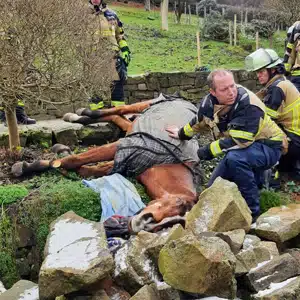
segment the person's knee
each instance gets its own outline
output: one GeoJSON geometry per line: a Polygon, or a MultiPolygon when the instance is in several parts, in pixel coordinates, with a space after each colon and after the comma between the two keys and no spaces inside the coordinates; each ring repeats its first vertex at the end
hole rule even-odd
{"type": "Polygon", "coordinates": [[[239,151],[232,150],[234,151],[229,151],[226,155],[226,166],[231,169],[233,169],[239,166],[244,165],[245,165],[245,157],[243,157],[242,153],[239,153],[239,151]]]}

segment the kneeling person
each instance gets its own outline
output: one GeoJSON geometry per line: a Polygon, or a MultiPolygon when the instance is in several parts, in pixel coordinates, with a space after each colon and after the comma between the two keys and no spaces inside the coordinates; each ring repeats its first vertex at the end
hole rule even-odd
{"type": "Polygon", "coordinates": [[[231,72],[226,70],[214,70],[208,77],[208,84],[210,88],[210,92],[202,101],[198,112],[198,116],[193,119],[181,129],[174,126],[170,126],[166,129],[171,137],[182,139],[190,139],[205,126],[209,126],[214,134],[215,141],[198,149],[198,155],[200,159],[209,160],[224,153],[225,156],[213,172],[209,182],[209,187],[218,176],[236,183],[241,193],[252,212],[254,221],[260,213],[259,196],[259,186],[263,172],[277,163],[284,148],[285,134],[270,118],[265,112],[265,107],[261,100],[253,93],[241,86],[237,86],[231,72]]]}
{"type": "Polygon", "coordinates": [[[280,158],[279,170],[290,172],[291,175],[296,179],[300,179],[300,93],[292,82],[286,79],[283,74],[284,72],[282,61],[274,50],[260,48],[245,58],[246,68],[250,71],[256,71],[259,82],[263,85],[263,89],[256,94],[263,100],[263,101],[266,106],[266,112],[284,131],[290,140],[289,144],[288,153],[280,158]]]}

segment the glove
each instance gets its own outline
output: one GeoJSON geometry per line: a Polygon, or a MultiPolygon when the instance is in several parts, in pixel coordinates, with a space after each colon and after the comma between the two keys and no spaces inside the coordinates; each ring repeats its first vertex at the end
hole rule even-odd
{"type": "Polygon", "coordinates": [[[198,156],[200,160],[212,160],[214,157],[211,152],[209,148],[209,144],[208,146],[204,146],[199,148],[197,152],[198,156]]]}
{"type": "Polygon", "coordinates": [[[127,67],[129,65],[131,58],[130,53],[131,53],[128,46],[127,42],[125,40],[121,40],[119,43],[120,48],[121,52],[120,57],[121,55],[121,57],[124,61],[127,67]]]}

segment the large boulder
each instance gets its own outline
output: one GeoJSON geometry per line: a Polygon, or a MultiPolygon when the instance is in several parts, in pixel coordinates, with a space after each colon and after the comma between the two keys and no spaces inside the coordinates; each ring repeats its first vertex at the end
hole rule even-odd
{"type": "Polygon", "coordinates": [[[253,299],[258,300],[294,300],[299,299],[300,291],[300,276],[290,278],[282,282],[278,283],[271,283],[269,288],[261,291],[256,294],[253,295],[253,299]]]}
{"type": "Polygon", "coordinates": [[[146,250],[150,242],[157,238],[156,234],[139,233],[136,237],[132,236],[129,241],[122,246],[115,254],[115,263],[114,278],[117,283],[126,289],[130,294],[134,294],[141,288],[145,285],[160,281],[161,277],[158,272],[156,265],[153,261],[148,254],[146,250]],[[149,237],[148,239],[144,237],[149,237]]]}
{"type": "Polygon", "coordinates": [[[179,239],[168,242],[161,251],[159,257],[159,269],[163,277],[164,281],[174,288],[185,292],[209,295],[214,295],[222,297],[234,297],[236,290],[234,275],[235,263],[235,257],[231,251],[229,245],[221,239],[217,237],[208,237],[204,236],[196,237],[192,235],[187,235],[179,239]]]}
{"type": "Polygon", "coordinates": [[[240,250],[242,247],[244,241],[245,235],[245,230],[241,229],[237,229],[232,231],[226,232],[220,232],[215,235],[218,237],[219,237],[229,244],[230,247],[232,252],[235,254],[237,254],[240,250]]]}
{"type": "Polygon", "coordinates": [[[44,253],[45,259],[41,267],[39,277],[40,299],[52,299],[60,295],[80,290],[106,277],[112,271],[114,266],[113,259],[107,247],[105,231],[102,223],[92,222],[80,217],[73,212],[68,212],[55,220],[51,225],[51,231],[48,237],[44,253]]]}
{"type": "Polygon", "coordinates": [[[159,298],[157,292],[154,287],[149,285],[146,285],[142,287],[134,296],[129,299],[132,300],[142,300],[140,299],[147,300],[158,300],[159,298]]]}
{"type": "Polygon", "coordinates": [[[241,250],[236,256],[237,261],[236,262],[236,268],[235,272],[237,276],[239,276],[247,273],[251,270],[257,269],[270,261],[275,257],[280,256],[275,242],[261,242],[263,241],[257,243],[253,246],[241,250]]]}
{"type": "Polygon", "coordinates": [[[0,295],[0,300],[39,300],[39,290],[38,285],[32,282],[25,280],[20,280],[12,286],[9,290],[5,291],[1,294],[0,295]]]}
{"type": "Polygon", "coordinates": [[[236,184],[218,177],[211,187],[202,192],[197,203],[188,214],[186,220],[187,220],[186,229],[192,231],[196,235],[206,231],[226,232],[238,229],[243,229],[247,232],[249,231],[252,221],[251,212],[246,202],[242,196],[236,184]]]}
{"type": "Polygon", "coordinates": [[[273,241],[277,243],[282,243],[291,239],[299,235],[300,231],[300,204],[291,204],[284,206],[271,208],[267,212],[263,214],[257,219],[256,226],[256,234],[260,237],[273,241]]]}
{"type": "Polygon", "coordinates": [[[300,275],[300,262],[299,260],[300,254],[299,250],[298,253],[294,253],[297,255],[286,253],[280,256],[275,257],[267,263],[258,268],[251,270],[247,275],[248,280],[253,290],[257,292],[269,288],[271,283],[279,283],[285,281],[285,280],[295,276],[300,275]]]}

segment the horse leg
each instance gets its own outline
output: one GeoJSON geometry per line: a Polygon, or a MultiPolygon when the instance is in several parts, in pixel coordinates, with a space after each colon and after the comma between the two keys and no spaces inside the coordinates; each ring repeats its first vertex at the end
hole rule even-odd
{"type": "Polygon", "coordinates": [[[55,160],[52,164],[55,167],[61,167],[65,169],[76,169],[82,166],[87,164],[100,162],[103,161],[109,161],[113,160],[116,152],[119,141],[116,141],[116,142],[96,147],[85,152],[80,154],[74,155],[69,156],[64,158],[55,160]]]}
{"type": "Polygon", "coordinates": [[[79,175],[80,175],[85,178],[93,176],[98,177],[100,177],[108,175],[112,169],[114,165],[114,161],[110,161],[108,162],[104,162],[100,163],[95,166],[81,166],[78,171],[79,175]]]}
{"type": "Polygon", "coordinates": [[[93,119],[101,118],[101,117],[113,115],[123,115],[136,113],[140,113],[145,109],[151,106],[152,100],[147,100],[149,101],[145,101],[128,105],[122,105],[120,106],[107,109],[103,109],[95,110],[93,111],[87,108],[82,110],[82,109],[78,110],[76,114],[83,116],[87,116],[93,119]]]}
{"type": "MultiPolygon", "coordinates": [[[[113,161],[119,142],[116,142],[97,147],[77,155],[73,155],[52,161],[48,160],[39,160],[32,163],[22,162],[15,163],[12,167],[12,173],[15,177],[19,177],[23,175],[29,175],[35,172],[41,172],[46,171],[52,167],[56,168],[61,167],[65,169],[76,169],[86,164],[99,162],[104,161],[113,161]]],[[[84,169],[82,169],[82,173],[85,173],[84,169]]]]}

